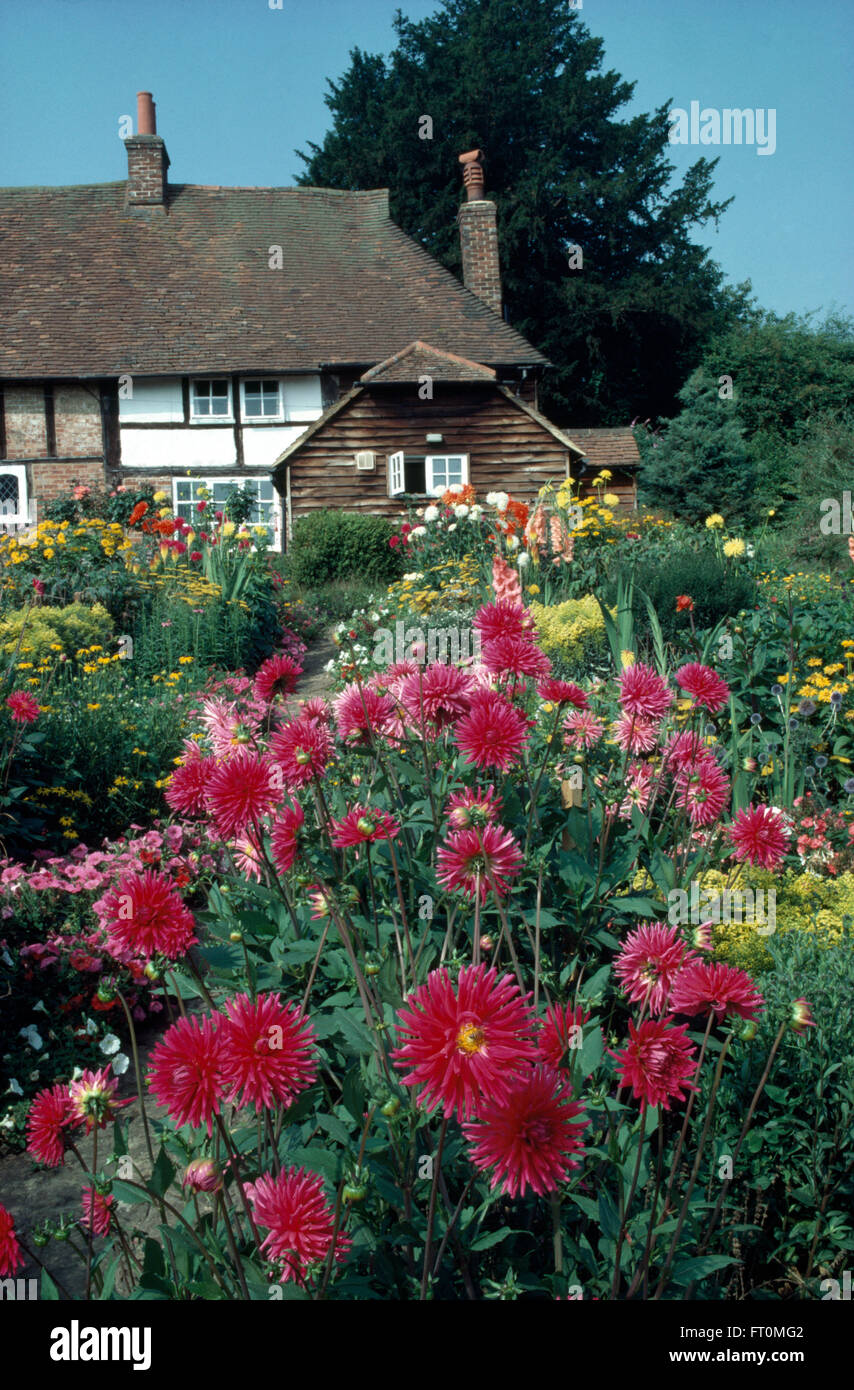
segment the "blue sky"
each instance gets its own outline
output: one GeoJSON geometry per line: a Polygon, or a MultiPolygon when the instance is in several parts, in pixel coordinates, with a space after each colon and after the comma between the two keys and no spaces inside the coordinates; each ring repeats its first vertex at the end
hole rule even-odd
{"type": "MultiPolygon", "coordinates": [[[[323,101],[326,78],[341,75],[352,46],[386,53],[393,45],[392,15],[398,6],[414,20],[439,8],[435,0],[286,0],[280,11],[257,0],[0,0],[0,50],[4,57],[0,99],[0,185],[108,182],[126,177],[125,153],[118,137],[119,117],[135,113],[135,91],[152,90],[176,182],[289,186],[302,166],[292,151],[323,139],[329,115],[323,101]]],[[[777,311],[854,310],[854,188],[851,148],[854,119],[854,3],[843,0],[583,0],[578,17],[605,42],[605,65],[637,84],[627,115],[671,101],[671,106],[776,110],[776,152],[762,157],[753,146],[671,146],[671,159],[681,172],[700,154],[720,155],[715,186],[718,198],[736,197],[717,230],[702,235],[731,281],[751,280],[759,303],[777,311]]]]}

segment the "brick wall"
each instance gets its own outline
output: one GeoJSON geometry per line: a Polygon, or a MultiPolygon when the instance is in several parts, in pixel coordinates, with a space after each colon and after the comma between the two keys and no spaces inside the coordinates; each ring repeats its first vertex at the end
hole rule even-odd
{"type": "Polygon", "coordinates": [[[7,459],[11,461],[42,457],[47,454],[47,437],[43,389],[39,387],[15,386],[10,384],[3,387],[6,452],[7,459]]]}
{"type": "Polygon", "coordinates": [[[502,313],[502,300],[496,212],[495,204],[487,200],[477,200],[462,204],[458,213],[464,285],[498,313],[502,313]]]}
{"type": "Polygon", "coordinates": [[[103,444],[100,402],[97,390],[90,391],[83,387],[73,386],[56,386],[54,395],[55,411],[56,454],[58,458],[70,457],[90,458],[103,454],[103,444]]]}
{"type": "MultiPolygon", "coordinates": [[[[30,481],[32,492],[40,504],[53,500],[68,493],[72,486],[78,482],[94,487],[104,487],[104,468],[101,460],[81,459],[70,462],[48,461],[30,464],[30,481]]],[[[41,505],[38,514],[41,516],[41,505]]]]}

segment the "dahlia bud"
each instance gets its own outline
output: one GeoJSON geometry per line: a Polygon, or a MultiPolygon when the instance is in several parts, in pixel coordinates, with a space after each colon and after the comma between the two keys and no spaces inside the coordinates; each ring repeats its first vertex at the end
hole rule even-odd
{"type": "Polygon", "coordinates": [[[400,1099],[395,1096],[391,1096],[381,1108],[381,1113],[387,1118],[393,1118],[398,1112],[400,1108],[400,1099]]]}
{"type": "Polygon", "coordinates": [[[344,1186],[342,1193],[342,1200],[348,1203],[361,1203],[365,1198],[367,1194],[367,1188],[364,1184],[358,1185],[348,1184],[344,1186]]]}
{"type": "Polygon", "coordinates": [[[360,817],[356,823],[356,827],[359,833],[367,837],[372,835],[376,828],[374,823],[368,817],[360,817]]]}
{"type": "Polygon", "coordinates": [[[35,1231],[31,1233],[31,1238],[34,1244],[38,1247],[45,1247],[49,1242],[50,1236],[42,1231],[35,1231]]]}
{"type": "Polygon", "coordinates": [[[453,809],[448,818],[450,824],[456,829],[469,829],[472,823],[472,820],[469,808],[460,806],[453,809]]]}
{"type": "Polygon", "coordinates": [[[816,1027],[811,1014],[811,1006],[803,996],[793,1001],[791,1008],[791,1025],[796,1033],[802,1033],[806,1027],[816,1027]]]}
{"type": "Polygon", "coordinates": [[[155,982],[160,979],[160,973],[155,965],[151,960],[145,965],[143,973],[150,981],[155,982]]]}
{"type": "Polygon", "coordinates": [[[364,969],[367,976],[372,977],[378,975],[381,969],[381,966],[375,962],[366,962],[364,969]]]}
{"type": "Polygon", "coordinates": [[[295,749],[295,762],[300,766],[307,766],[311,761],[311,751],[300,748],[295,749]]]}
{"type": "Polygon", "coordinates": [[[360,774],[355,773],[351,777],[351,785],[358,788],[362,782],[362,778],[360,774]]]}
{"type": "Polygon", "coordinates": [[[750,772],[755,772],[758,766],[756,758],[748,757],[743,760],[742,764],[743,770],[750,772]]]}
{"type": "Polygon", "coordinates": [[[190,1187],[193,1191],[218,1192],[222,1187],[222,1175],[220,1169],[212,1158],[200,1158],[191,1161],[185,1170],[182,1180],[182,1188],[190,1187]]]}
{"type": "Polygon", "coordinates": [[[489,952],[493,949],[494,943],[493,938],[488,935],[482,935],[480,938],[480,946],[483,951],[489,952]]]}
{"type": "Polygon", "coordinates": [[[743,1041],[751,1041],[756,1037],[757,1031],[757,1025],[756,1021],[751,1019],[746,1021],[739,1035],[743,1041]]]}
{"type": "Polygon", "coordinates": [[[229,940],[235,944],[240,943],[243,939],[242,933],[237,930],[233,930],[229,935],[229,940]]]}

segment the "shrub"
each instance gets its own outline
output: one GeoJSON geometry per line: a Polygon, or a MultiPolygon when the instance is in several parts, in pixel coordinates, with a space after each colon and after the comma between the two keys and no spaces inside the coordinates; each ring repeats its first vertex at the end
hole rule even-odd
{"type": "Polygon", "coordinates": [[[113,633],[113,621],[105,608],[97,603],[89,607],[79,602],[62,607],[25,608],[12,611],[0,623],[0,649],[6,655],[12,655],[18,650],[33,662],[51,658],[59,647],[66,657],[72,657],[80,650],[96,644],[106,645],[110,643],[113,633]]]}
{"type": "Polygon", "coordinates": [[[331,581],[356,576],[369,582],[386,583],[399,576],[403,562],[389,543],[394,533],[394,526],[386,518],[370,515],[354,515],[341,511],[328,509],[311,513],[297,522],[288,556],[291,577],[302,586],[317,588],[331,581]]]}
{"type": "MultiPolygon", "coordinates": [[[[696,629],[712,628],[722,619],[736,614],[755,604],[755,581],[747,570],[720,560],[710,544],[702,543],[699,548],[682,547],[674,550],[663,560],[642,560],[634,569],[635,596],[634,609],[636,618],[646,627],[647,613],[640,590],[645,592],[653,602],[666,640],[689,628],[688,613],[676,611],[676,600],[679,595],[689,595],[694,601],[693,618],[696,629]]],[[[616,592],[616,584],[608,588],[608,601],[612,603],[616,592]]]]}
{"type": "Polygon", "coordinates": [[[597,599],[592,594],[576,600],[570,599],[562,603],[548,607],[534,602],[530,607],[543,650],[559,662],[568,675],[572,670],[580,673],[592,664],[607,658],[608,648],[605,625],[597,599]]]}

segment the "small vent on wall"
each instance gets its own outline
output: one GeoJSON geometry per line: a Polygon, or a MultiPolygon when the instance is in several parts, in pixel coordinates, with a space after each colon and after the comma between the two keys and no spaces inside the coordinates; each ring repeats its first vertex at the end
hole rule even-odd
{"type": "Polygon", "coordinates": [[[374,451],[360,451],[355,454],[355,465],[357,471],[374,471],[376,467],[376,455],[374,451]]]}

